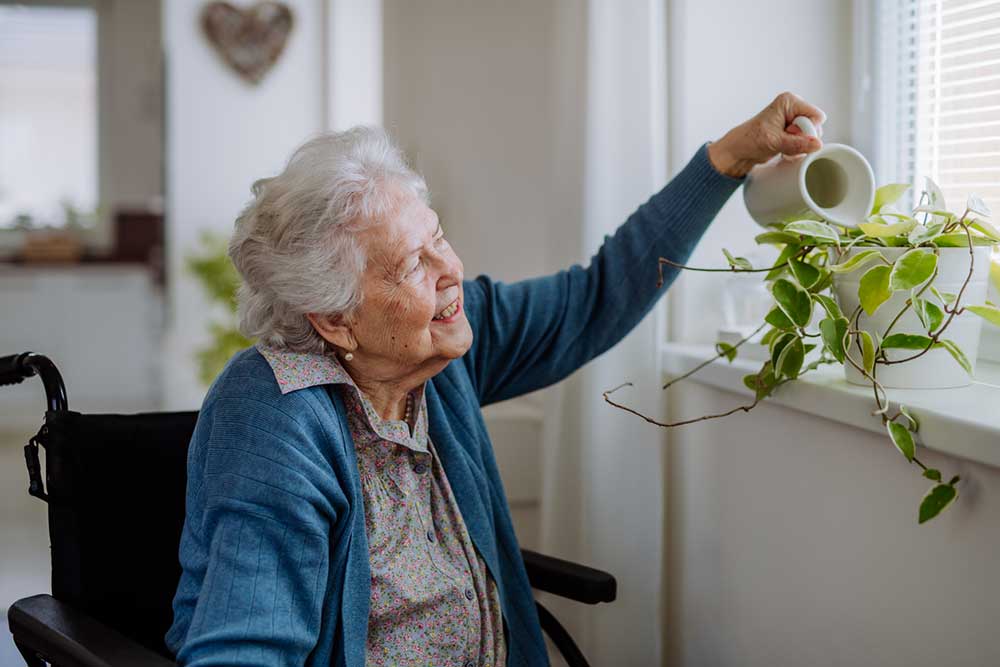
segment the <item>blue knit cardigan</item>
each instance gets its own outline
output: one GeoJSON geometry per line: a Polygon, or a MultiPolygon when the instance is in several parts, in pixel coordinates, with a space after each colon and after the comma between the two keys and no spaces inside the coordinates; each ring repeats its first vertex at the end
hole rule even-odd
{"type": "MultiPolygon", "coordinates": [[[[185,519],[179,555],[183,571],[174,601],[174,620],[165,640],[181,665],[364,665],[370,592],[369,556],[359,475],[342,401],[327,385],[281,394],[271,367],[253,347],[235,355],[207,393],[190,446],[185,519]]],[[[665,286],[657,290],[658,255],[684,263],[714,216],[740,183],[713,170],[704,145],[678,176],[642,206],[603,245],[586,269],[577,266],[550,276],[505,285],[483,277],[464,283],[465,309],[475,337],[471,349],[426,384],[430,433],[470,534],[499,588],[510,665],[548,665],[546,649],[481,407],[557,383],[624,337],[649,311],[677,274],[667,270],[665,286]]]]}

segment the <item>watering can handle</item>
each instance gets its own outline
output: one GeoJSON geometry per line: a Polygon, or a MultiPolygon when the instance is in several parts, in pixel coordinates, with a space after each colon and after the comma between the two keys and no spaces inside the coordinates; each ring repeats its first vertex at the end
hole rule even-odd
{"type": "Polygon", "coordinates": [[[798,116],[793,119],[792,124],[796,125],[802,132],[804,136],[819,137],[818,132],[813,122],[807,116],[798,116]]]}

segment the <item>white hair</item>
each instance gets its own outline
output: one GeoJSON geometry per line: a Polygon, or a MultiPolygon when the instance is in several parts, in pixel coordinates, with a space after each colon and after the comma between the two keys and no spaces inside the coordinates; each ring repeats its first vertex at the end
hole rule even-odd
{"type": "Polygon", "coordinates": [[[361,304],[360,283],[367,259],[355,234],[395,211],[399,188],[428,201],[426,181],[408,166],[401,151],[381,127],[356,127],[344,132],[319,134],[295,150],[281,174],[255,181],[251,189],[254,197],[237,218],[235,232],[229,244],[229,255],[243,279],[237,294],[239,329],[243,335],[276,347],[304,353],[326,353],[332,348],[314,329],[305,314],[314,313],[328,316],[349,315],[361,304]]]}

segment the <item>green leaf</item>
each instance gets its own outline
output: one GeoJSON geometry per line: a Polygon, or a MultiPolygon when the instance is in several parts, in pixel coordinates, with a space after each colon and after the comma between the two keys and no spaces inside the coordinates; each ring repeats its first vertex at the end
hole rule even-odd
{"type": "Polygon", "coordinates": [[[922,501],[919,510],[919,515],[918,522],[922,524],[934,518],[950,504],[957,496],[957,491],[952,485],[944,484],[938,484],[929,491],[922,501]]]}
{"type": "Polygon", "coordinates": [[[775,387],[777,381],[773,374],[771,362],[767,360],[757,374],[751,374],[744,376],[743,381],[748,388],[755,392],[756,399],[760,400],[769,395],[775,387]]]}
{"type": "Polygon", "coordinates": [[[819,322],[819,327],[823,341],[826,346],[840,363],[844,363],[845,359],[845,340],[847,333],[849,322],[846,317],[839,317],[835,319],[825,318],[819,322]]]}
{"type": "Polygon", "coordinates": [[[931,468],[924,471],[922,476],[933,481],[941,482],[942,478],[940,471],[936,469],[931,468]]]}
{"type": "Polygon", "coordinates": [[[967,357],[954,341],[948,340],[940,340],[938,345],[945,348],[970,376],[972,375],[972,367],[967,357]]]}
{"type": "Polygon", "coordinates": [[[844,316],[840,308],[834,299],[826,295],[813,293],[811,294],[812,298],[820,303],[829,316],[831,318],[836,319],[844,316]]]}
{"type": "Polygon", "coordinates": [[[900,183],[890,184],[881,187],[876,190],[873,206],[871,213],[874,214],[879,212],[883,206],[895,203],[911,187],[910,184],[900,183]]]}
{"type": "Polygon", "coordinates": [[[715,344],[715,351],[729,360],[730,364],[736,357],[736,347],[727,343],[720,341],[715,344]]]}
{"type": "Polygon", "coordinates": [[[889,335],[881,343],[881,349],[889,349],[894,348],[898,349],[921,350],[930,347],[933,341],[930,337],[921,335],[899,333],[889,335]]]}
{"type": "Polygon", "coordinates": [[[834,228],[827,224],[822,222],[807,220],[801,220],[786,224],[782,230],[789,233],[799,234],[815,240],[829,242],[839,245],[840,237],[834,228]]]}
{"type": "Polygon", "coordinates": [[[905,253],[894,262],[889,279],[889,287],[892,291],[913,288],[923,283],[931,277],[937,265],[937,257],[932,251],[920,249],[913,249],[905,253]]]}
{"type": "Polygon", "coordinates": [[[776,378],[785,377],[793,378],[797,377],[804,361],[805,352],[801,338],[795,337],[794,340],[783,346],[774,365],[776,378]]]}
{"type": "Polygon", "coordinates": [[[914,216],[921,213],[929,214],[937,218],[941,218],[947,222],[952,221],[955,217],[955,215],[939,205],[922,205],[913,209],[914,216]]]}
{"type": "Polygon", "coordinates": [[[947,292],[940,292],[933,285],[928,288],[942,303],[946,305],[954,302],[957,297],[955,294],[947,292]]]}
{"type": "Polygon", "coordinates": [[[888,224],[884,222],[877,222],[882,219],[876,215],[867,222],[858,224],[858,228],[862,230],[867,236],[878,238],[886,238],[900,236],[904,236],[910,232],[917,224],[916,220],[906,220],[896,223],[888,224]]]}
{"type": "Polygon", "coordinates": [[[911,434],[904,426],[893,421],[888,421],[887,426],[889,434],[896,448],[905,456],[907,460],[912,462],[915,455],[915,444],[911,434]]]}
{"type": "Polygon", "coordinates": [[[784,332],[771,341],[770,350],[772,368],[777,367],[777,359],[784,347],[797,337],[794,333],[788,332],[784,332]]]}
{"type": "Polygon", "coordinates": [[[819,280],[821,273],[818,268],[810,264],[798,260],[792,259],[789,263],[789,267],[793,275],[802,287],[808,289],[814,285],[819,280]]]}
{"type": "MultiPolygon", "coordinates": [[[[968,247],[968,236],[963,232],[943,234],[934,239],[935,246],[943,247],[968,247]]],[[[996,240],[978,235],[972,235],[971,237],[974,246],[987,246],[996,244],[1000,239],[996,240]]]]}
{"type": "Polygon", "coordinates": [[[947,206],[942,192],[938,185],[929,177],[925,177],[925,191],[928,196],[929,204],[938,208],[947,210],[947,206]]]}
{"type": "Polygon", "coordinates": [[[974,219],[969,226],[984,234],[995,242],[1000,242],[1000,230],[999,230],[991,224],[981,219],[974,219]]]}
{"type": "Polygon", "coordinates": [[[784,314],[796,325],[802,327],[807,326],[811,318],[812,310],[812,301],[808,292],[797,284],[785,279],[777,279],[772,286],[772,294],[784,314]]]}
{"type": "Polygon", "coordinates": [[[787,330],[791,330],[795,328],[795,324],[790,320],[778,306],[775,306],[765,317],[765,321],[778,329],[787,330]]]}
{"type": "Polygon", "coordinates": [[[875,313],[879,306],[893,296],[889,286],[891,267],[884,265],[880,265],[867,270],[860,280],[858,295],[861,304],[864,310],[869,316],[875,313]]]}
{"type": "Polygon", "coordinates": [[[866,264],[876,260],[882,254],[877,250],[866,250],[860,252],[841,264],[836,264],[829,267],[834,273],[847,273],[860,268],[866,264]]]}
{"type": "Polygon", "coordinates": [[[792,257],[798,253],[801,249],[799,245],[790,244],[783,249],[774,263],[775,268],[768,272],[765,277],[765,281],[771,281],[777,278],[785,271],[787,267],[781,265],[785,263],[792,257]]]}
{"type": "Polygon", "coordinates": [[[769,345],[769,344],[776,334],[778,334],[780,330],[776,328],[772,327],[763,335],[760,341],[762,345],[769,345]]]}
{"type": "Polygon", "coordinates": [[[958,483],[961,479],[959,475],[955,475],[948,483],[949,485],[953,486],[958,483]]]}
{"type": "Polygon", "coordinates": [[[910,423],[910,430],[913,432],[918,432],[920,426],[919,421],[909,410],[906,406],[900,404],[900,413],[908,419],[910,423]]]}
{"type": "Polygon", "coordinates": [[[754,238],[757,244],[799,244],[800,238],[798,235],[781,231],[769,231],[758,235],[754,238]]]}
{"type": "Polygon", "coordinates": [[[918,245],[932,240],[941,234],[945,226],[945,221],[938,221],[926,226],[919,224],[915,226],[908,235],[908,241],[913,245],[918,245]]]}
{"type": "Polygon", "coordinates": [[[992,324],[1000,327],[1000,309],[994,306],[982,305],[971,305],[969,306],[965,306],[965,309],[981,317],[992,324]]]}
{"type": "Polygon", "coordinates": [[[912,297],[914,310],[923,325],[929,333],[933,333],[942,323],[944,314],[941,308],[936,304],[928,300],[916,297],[912,297]]]}
{"type": "Polygon", "coordinates": [[[863,359],[863,367],[870,376],[873,371],[875,360],[875,346],[871,335],[865,331],[860,331],[858,335],[860,339],[861,343],[863,359]]]}
{"type": "Polygon", "coordinates": [[[752,265],[746,258],[740,257],[733,257],[727,249],[723,248],[723,252],[729,263],[730,267],[745,270],[752,270],[752,265]]]}
{"type": "Polygon", "coordinates": [[[977,194],[970,194],[967,199],[967,209],[971,212],[981,216],[989,218],[991,216],[991,212],[989,208],[977,194]]]}
{"type": "Polygon", "coordinates": [[[731,362],[737,357],[737,348],[729,343],[720,341],[715,344],[715,348],[717,353],[724,356],[731,362]]]}

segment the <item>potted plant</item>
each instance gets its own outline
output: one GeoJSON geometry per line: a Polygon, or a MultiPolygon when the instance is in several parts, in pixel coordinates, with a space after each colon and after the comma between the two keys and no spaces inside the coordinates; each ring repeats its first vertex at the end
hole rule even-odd
{"type": "Polygon", "coordinates": [[[223,320],[208,321],[208,327],[211,341],[196,352],[199,378],[204,385],[210,385],[228,361],[236,352],[249,346],[255,342],[241,335],[237,327],[237,305],[236,294],[241,280],[227,253],[227,238],[206,232],[202,234],[200,252],[186,256],[186,269],[197,278],[210,302],[221,308],[223,320]]]}
{"type": "Polygon", "coordinates": [[[991,249],[1000,242],[1000,231],[988,222],[990,211],[978,196],[970,196],[961,214],[948,211],[939,188],[929,178],[916,207],[906,212],[898,205],[909,184],[891,184],[878,189],[870,217],[851,229],[817,219],[801,220],[775,225],[755,238],[758,244],[775,244],[781,252],[772,266],[758,268],[724,250],[729,268],[695,268],[659,258],[661,282],[664,264],[686,270],[761,273],[773,299],[773,306],[757,329],[735,343],[716,343],[716,354],[665,385],[664,389],[694,374],[717,358],[735,359],[741,346],[753,339],[768,347],[769,356],[757,372],[743,377],[744,384],[755,393],[753,402],[725,412],[671,423],[659,422],[611,399],[611,395],[629,382],[603,393],[607,403],[667,428],[750,410],[780,387],[825,364],[842,364],[848,381],[873,387],[874,414],[880,417],[890,440],[909,463],[919,466],[924,477],[935,482],[920,504],[918,520],[921,524],[935,517],[957,498],[958,475],[946,480],[939,470],[927,467],[918,457],[914,437],[920,425],[904,405],[891,415],[885,387],[938,388],[959,386],[971,382],[982,320],[1000,327],[1000,307],[986,299],[991,249]]]}

